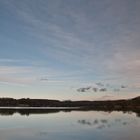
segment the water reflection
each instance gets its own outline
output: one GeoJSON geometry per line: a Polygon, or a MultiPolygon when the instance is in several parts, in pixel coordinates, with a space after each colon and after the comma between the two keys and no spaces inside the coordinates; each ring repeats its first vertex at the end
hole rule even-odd
{"type": "Polygon", "coordinates": [[[24,115],[28,116],[32,114],[46,114],[53,113],[57,113],[61,111],[65,112],[69,112],[72,110],[66,110],[62,109],[64,110],[54,109],[0,109],[0,115],[3,115],[1,116],[6,115],[14,115],[15,113],[19,113],[20,115],[24,115]]]}
{"type": "Polygon", "coordinates": [[[139,140],[140,136],[139,130],[140,126],[140,118],[133,112],[128,112],[114,111],[110,112],[104,111],[96,111],[68,110],[62,110],[52,109],[47,110],[27,109],[1,109],[0,112],[0,139],[5,140],[24,140],[28,139],[33,140],[83,140],[113,140],[125,140],[123,139],[132,140],[139,140]],[[25,115],[30,115],[26,118],[25,115]],[[10,114],[12,116],[6,116],[10,114]]]}
{"type": "MultiPolygon", "coordinates": [[[[86,112],[91,111],[93,110],[74,109],[69,108],[65,109],[66,108],[62,109],[56,109],[58,108],[54,109],[56,108],[52,109],[19,109],[21,108],[17,109],[16,108],[14,109],[4,108],[6,109],[0,109],[0,115],[4,116],[4,115],[6,116],[11,115],[15,115],[13,114],[17,113],[21,115],[25,115],[28,116],[34,114],[48,114],[52,113],[65,112],[78,111],[82,111],[86,112]]],[[[122,111],[124,114],[127,113],[129,114],[136,113],[137,117],[140,117],[140,111],[138,110],[134,111],[122,111]]],[[[105,110],[104,112],[110,113],[113,112],[113,111],[108,110],[110,111],[105,110]]],[[[83,120],[83,123],[86,123],[90,125],[90,122],[84,122],[83,120]]],[[[107,120],[101,120],[105,123],[107,120]]],[[[95,122],[96,124],[96,119],[95,122]]]]}
{"type": "Polygon", "coordinates": [[[119,119],[111,120],[107,119],[109,120],[105,119],[100,119],[102,120],[97,119],[93,120],[95,121],[91,121],[84,119],[82,120],[78,120],[77,122],[82,125],[95,126],[95,128],[100,129],[113,127],[113,125],[119,125],[117,124],[122,125],[127,125],[131,123],[129,122],[125,122],[127,121],[119,119]]]}

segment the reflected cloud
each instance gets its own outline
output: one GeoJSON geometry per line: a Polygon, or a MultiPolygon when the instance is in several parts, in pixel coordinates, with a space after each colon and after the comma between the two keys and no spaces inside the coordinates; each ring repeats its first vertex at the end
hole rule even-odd
{"type": "Polygon", "coordinates": [[[78,123],[85,125],[92,125],[92,123],[86,120],[78,120],[78,123]]]}
{"type": "Polygon", "coordinates": [[[108,123],[108,120],[104,119],[102,119],[101,122],[105,124],[106,123],[108,123]]]}
{"type": "Polygon", "coordinates": [[[101,129],[113,127],[117,125],[122,126],[123,125],[124,126],[130,124],[130,120],[129,122],[119,118],[117,119],[112,120],[106,119],[95,119],[94,121],[90,120],[82,119],[83,120],[78,120],[78,123],[82,125],[85,125],[86,127],[86,125],[94,127],[97,129],[101,129]]]}
{"type": "Polygon", "coordinates": [[[95,119],[93,123],[95,125],[99,123],[98,119],[95,119]]]}
{"type": "Polygon", "coordinates": [[[126,125],[128,124],[128,122],[124,122],[121,124],[126,125]]]}
{"type": "Polygon", "coordinates": [[[108,126],[108,120],[104,119],[98,120],[100,119],[95,119],[94,121],[90,121],[85,119],[81,120],[78,120],[78,124],[79,123],[83,125],[96,126],[96,128],[97,128],[101,129],[106,127],[107,124],[108,126]]]}
{"type": "Polygon", "coordinates": [[[38,135],[43,136],[47,136],[48,134],[48,132],[43,131],[38,133],[40,134],[38,135]]]}
{"type": "Polygon", "coordinates": [[[96,128],[98,129],[102,129],[105,128],[105,125],[100,125],[96,128]]]}

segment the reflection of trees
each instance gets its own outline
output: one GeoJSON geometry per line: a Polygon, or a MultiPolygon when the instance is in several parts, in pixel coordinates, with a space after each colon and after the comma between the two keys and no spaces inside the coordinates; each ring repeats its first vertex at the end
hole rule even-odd
{"type": "MultiPolygon", "coordinates": [[[[37,108],[31,109],[26,108],[28,109],[19,108],[21,109],[11,108],[12,109],[6,108],[2,108],[4,109],[0,109],[0,115],[13,115],[15,113],[19,113],[20,115],[24,115],[28,116],[32,114],[46,114],[53,113],[57,113],[61,111],[65,112],[78,111],[87,111],[87,112],[92,110],[95,111],[94,109],[73,109],[69,108],[65,109],[56,109],[58,108],[54,109],[40,109],[42,108],[38,109],[37,108]]],[[[132,111],[121,111],[124,113],[129,113],[127,114],[136,113],[137,117],[140,117],[140,111],[136,110],[132,111]]],[[[111,111],[105,110],[95,110],[98,111],[104,111],[108,113],[110,113],[114,110],[111,111]]],[[[105,123],[106,123],[107,120],[104,120],[103,118],[102,122],[105,123]]],[[[87,124],[85,123],[89,124],[89,122],[84,122],[83,120],[83,123],[87,124]]],[[[95,120],[95,123],[99,122],[97,121],[99,120],[95,120]]],[[[115,109],[114,111],[116,111],[115,109]]]]}
{"type": "Polygon", "coordinates": [[[28,116],[32,114],[43,114],[56,113],[62,110],[48,109],[0,109],[0,115],[13,115],[15,113],[19,113],[21,115],[27,115],[28,116]]]}
{"type": "Polygon", "coordinates": [[[9,110],[5,109],[7,110],[3,109],[1,110],[0,111],[0,115],[3,115],[1,116],[6,115],[6,116],[9,115],[13,115],[15,112],[12,110],[11,109],[9,110]]]}
{"type": "Polygon", "coordinates": [[[136,116],[139,117],[140,117],[140,111],[136,111],[136,116]]]}

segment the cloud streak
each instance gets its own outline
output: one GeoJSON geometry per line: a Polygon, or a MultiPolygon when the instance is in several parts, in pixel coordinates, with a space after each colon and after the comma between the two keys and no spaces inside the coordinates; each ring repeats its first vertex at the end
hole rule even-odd
{"type": "MultiPolygon", "coordinates": [[[[73,5],[68,5],[60,1],[55,4],[49,1],[39,3],[35,1],[31,8],[32,2],[23,2],[19,3],[18,1],[8,2],[8,5],[14,9],[16,13],[26,24],[24,25],[28,32],[35,36],[43,42],[44,42],[47,47],[41,48],[43,49],[43,53],[62,62],[71,64],[72,65],[78,65],[83,68],[89,69],[95,71],[97,73],[98,70],[102,72],[101,69],[104,69],[104,71],[109,71],[113,74],[130,74],[134,75],[140,70],[139,65],[139,53],[140,51],[138,47],[139,43],[137,39],[140,30],[130,29],[131,26],[137,25],[138,19],[136,19],[137,15],[132,16],[132,11],[128,11],[128,8],[124,6],[132,3],[119,1],[115,2],[109,1],[101,3],[99,2],[95,2],[95,6],[90,0],[85,6],[81,5],[81,7],[74,8],[72,12],[71,8],[73,5]],[[93,7],[99,6],[99,10],[102,8],[104,9],[104,16],[101,15],[103,11],[99,11],[95,8],[91,13],[89,12],[92,4],[93,7]],[[108,34],[105,34],[106,30],[102,28],[107,26],[108,34]],[[119,32],[113,32],[110,31],[113,27],[115,31],[119,30],[119,32]],[[134,23],[126,22],[131,20],[132,17],[134,23]],[[124,19],[128,14],[131,16],[127,18],[129,19],[124,19]],[[74,64],[71,60],[72,58],[76,60],[74,64]],[[105,52],[102,51],[104,46],[105,44],[105,52]],[[39,8],[40,9],[36,10],[37,3],[39,8]],[[81,59],[83,63],[79,65],[81,59]],[[68,23],[69,27],[68,29],[66,23],[68,23]],[[117,35],[114,37],[111,35],[113,34],[117,35]],[[58,19],[65,20],[62,22],[58,19]],[[96,15],[92,13],[98,13],[96,15]],[[97,61],[91,61],[95,59],[97,61]],[[122,24],[124,21],[125,25],[122,24]],[[96,37],[93,35],[96,34],[96,37]],[[125,32],[127,33],[125,36],[125,32]],[[109,40],[111,37],[111,41],[109,40]],[[136,57],[133,56],[136,55],[136,57]]],[[[76,5],[80,4],[76,1],[76,5]]],[[[134,9],[139,13],[138,9],[134,9]]]]}
{"type": "MultiPolygon", "coordinates": [[[[1,81],[6,81],[12,83],[28,83],[28,76],[30,83],[46,84],[60,83],[63,87],[67,86],[82,87],[77,90],[83,92],[107,92],[111,91],[119,92],[126,89],[124,85],[138,85],[140,80],[140,73],[139,75],[140,67],[140,43],[139,39],[140,33],[140,20],[139,16],[140,12],[139,8],[140,4],[139,0],[132,1],[124,0],[125,1],[119,0],[116,1],[112,0],[101,1],[95,0],[79,0],[75,1],[75,0],[68,1],[62,0],[56,0],[52,1],[48,0],[44,1],[33,0],[27,1],[12,0],[8,1],[1,1],[2,8],[3,12],[2,21],[4,22],[1,27],[2,33],[0,34],[4,43],[0,45],[5,47],[1,48],[5,51],[5,57],[0,57],[0,71],[1,81]],[[27,58],[26,62],[20,62],[19,57],[27,58]],[[86,86],[84,87],[84,83],[90,83],[91,87],[86,86]],[[122,83],[122,87],[118,86],[113,86],[119,83],[122,83]],[[102,83],[112,83],[108,86],[102,83]],[[15,32],[15,37],[13,34],[13,28],[15,32]],[[14,44],[12,40],[16,40],[14,44]],[[93,80],[94,85],[91,84],[93,80]],[[100,83],[95,81],[102,81],[100,83]],[[8,78],[9,74],[11,78],[8,78]]],[[[3,55],[1,51],[0,55],[3,55]]]]}

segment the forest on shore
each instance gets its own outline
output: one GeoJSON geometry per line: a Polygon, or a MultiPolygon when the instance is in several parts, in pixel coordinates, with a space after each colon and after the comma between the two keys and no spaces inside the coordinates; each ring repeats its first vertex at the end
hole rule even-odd
{"type": "Polygon", "coordinates": [[[24,98],[20,99],[6,98],[0,98],[0,105],[1,109],[3,107],[78,107],[82,109],[86,109],[101,110],[140,110],[140,96],[132,99],[120,100],[115,100],[97,101],[69,101],[71,100],[63,101],[56,100],[42,99],[36,99],[24,98]]]}

